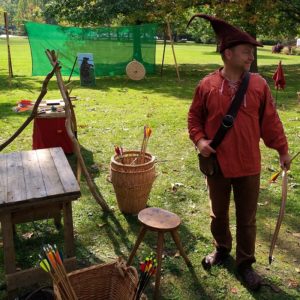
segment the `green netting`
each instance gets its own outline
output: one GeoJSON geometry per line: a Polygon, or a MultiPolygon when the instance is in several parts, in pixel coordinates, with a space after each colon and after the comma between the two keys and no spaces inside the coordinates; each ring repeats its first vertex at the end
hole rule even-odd
{"type": "MultiPolygon", "coordinates": [[[[79,53],[92,53],[93,55],[96,76],[112,76],[125,74],[126,65],[131,61],[135,59],[142,63],[146,69],[147,73],[153,73],[155,70],[155,60],[156,42],[155,38],[157,29],[157,24],[145,24],[136,26],[89,28],[67,27],[39,23],[27,22],[25,27],[28,34],[32,58],[32,76],[45,75],[52,69],[49,61],[45,53],[46,49],[58,51],[59,55],[59,60],[62,66],[62,75],[70,75],[75,59],[79,53]]],[[[77,62],[73,75],[79,75],[79,67],[77,62]]]]}

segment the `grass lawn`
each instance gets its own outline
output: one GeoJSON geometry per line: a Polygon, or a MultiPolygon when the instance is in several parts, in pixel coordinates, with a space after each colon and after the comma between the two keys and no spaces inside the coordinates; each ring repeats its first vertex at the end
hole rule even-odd
{"type": "MultiPolygon", "coordinates": [[[[139,149],[142,139],[144,125],[149,124],[154,130],[147,149],[159,159],[156,166],[158,174],[147,205],[164,208],[178,214],[183,221],[179,232],[186,251],[194,267],[192,273],[181,258],[176,255],[176,248],[170,237],[166,237],[161,284],[161,299],[300,299],[300,168],[299,159],[295,160],[289,175],[288,198],[284,219],[274,253],[275,261],[269,266],[268,253],[280,206],[281,187],[280,182],[270,185],[267,181],[278,168],[277,152],[266,148],[262,143],[262,177],[257,219],[256,269],[266,278],[268,284],[256,293],[249,292],[236,277],[234,263],[235,251],[232,252],[232,258],[224,268],[213,268],[209,274],[201,268],[201,261],[204,255],[213,250],[212,238],[210,233],[209,204],[203,176],[199,173],[194,149],[187,132],[187,114],[196,84],[203,76],[219,67],[221,60],[213,45],[179,44],[175,46],[181,81],[178,82],[172,56],[171,47],[167,45],[164,72],[160,78],[160,68],[163,46],[157,45],[157,73],[139,82],[130,81],[125,76],[97,78],[95,88],[80,87],[79,77],[73,78],[73,95],[79,98],[74,102],[78,125],[78,137],[87,166],[106,201],[113,210],[113,214],[104,214],[90,193],[83,178],[81,184],[82,198],[72,204],[76,239],[76,255],[81,266],[110,261],[119,256],[127,258],[135,242],[139,229],[137,217],[120,214],[112,186],[107,180],[110,159],[115,144],[122,145],[126,150],[139,149]],[[172,188],[175,183],[181,183],[177,189],[172,188]]],[[[31,63],[30,50],[26,39],[11,39],[11,44],[14,78],[9,82],[7,67],[7,52],[4,38],[0,40],[0,145],[10,137],[28,117],[29,113],[15,113],[12,109],[20,99],[37,99],[44,77],[31,77],[31,63]]],[[[300,107],[296,92],[300,90],[300,56],[289,56],[281,54],[272,54],[270,46],[258,50],[258,62],[260,73],[269,83],[275,97],[272,75],[281,59],[286,77],[286,89],[277,93],[277,107],[287,134],[292,155],[300,150],[300,107]]],[[[18,268],[32,267],[37,263],[40,246],[45,242],[53,244],[56,240],[62,246],[62,232],[55,229],[50,220],[18,225],[16,240],[18,268]]],[[[32,123],[20,136],[2,152],[32,149],[32,123]]],[[[136,268],[139,261],[156,248],[156,236],[148,234],[140,247],[133,264],[136,268]]],[[[3,252],[0,246],[0,298],[5,298],[3,263],[3,252]]],[[[61,97],[54,79],[48,85],[47,99],[56,99],[61,97]]],[[[235,236],[234,204],[231,205],[231,230],[235,236]]],[[[149,284],[146,294],[152,299],[153,286],[149,284]]],[[[69,160],[73,166],[75,158],[70,155],[69,160]]]]}

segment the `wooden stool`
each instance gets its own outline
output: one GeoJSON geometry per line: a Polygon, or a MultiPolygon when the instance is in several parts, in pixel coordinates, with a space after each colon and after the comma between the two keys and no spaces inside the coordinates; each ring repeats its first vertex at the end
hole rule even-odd
{"type": "Polygon", "coordinates": [[[181,255],[184,259],[187,265],[191,265],[189,260],[183,249],[177,230],[181,222],[180,218],[175,214],[166,210],[153,207],[155,208],[146,208],[139,212],[138,217],[139,220],[142,224],[142,226],[136,242],[127,262],[127,265],[131,265],[134,256],[147,230],[154,231],[158,233],[157,246],[157,268],[156,273],[155,288],[154,299],[158,299],[159,295],[159,291],[161,271],[162,255],[163,251],[164,237],[164,232],[170,232],[175,243],[181,255]]]}

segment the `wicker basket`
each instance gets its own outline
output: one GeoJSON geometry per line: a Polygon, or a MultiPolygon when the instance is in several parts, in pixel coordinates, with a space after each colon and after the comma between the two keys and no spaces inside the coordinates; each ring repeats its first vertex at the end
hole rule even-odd
{"type": "Polygon", "coordinates": [[[140,151],[127,151],[123,153],[123,157],[116,155],[111,158],[111,179],[115,192],[119,208],[124,213],[133,214],[137,214],[138,212],[146,207],[147,202],[153,183],[156,177],[155,166],[155,157],[148,153],[145,153],[145,157],[144,159],[140,157],[140,151]]]}
{"type": "MultiPolygon", "coordinates": [[[[89,267],[69,273],[68,276],[75,292],[79,300],[131,300],[134,296],[138,281],[138,275],[136,269],[133,267],[127,267],[123,260],[119,259],[118,261],[111,263],[93,266],[89,267]]],[[[55,299],[60,300],[64,300],[61,295],[57,286],[54,284],[54,291],[55,299]]]]}

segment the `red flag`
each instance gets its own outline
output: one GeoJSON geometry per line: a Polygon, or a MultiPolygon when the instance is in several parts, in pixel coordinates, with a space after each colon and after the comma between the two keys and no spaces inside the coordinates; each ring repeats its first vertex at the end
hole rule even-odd
{"type": "Polygon", "coordinates": [[[284,89],[286,84],[284,75],[282,67],[281,60],[278,65],[277,69],[273,76],[273,80],[275,81],[275,86],[277,90],[280,89],[284,89]]]}

